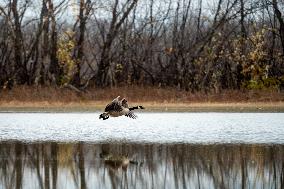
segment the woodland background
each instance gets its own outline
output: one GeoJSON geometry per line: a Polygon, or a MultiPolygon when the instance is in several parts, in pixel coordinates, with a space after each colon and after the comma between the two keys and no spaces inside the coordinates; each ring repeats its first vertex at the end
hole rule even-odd
{"type": "Polygon", "coordinates": [[[198,91],[219,93],[225,90],[241,90],[253,89],[281,91],[284,86],[284,20],[283,16],[284,2],[275,0],[214,0],[210,1],[200,0],[81,0],[74,1],[60,0],[0,0],[0,91],[11,89],[17,86],[44,86],[67,87],[78,92],[87,90],[93,87],[100,88],[126,86],[146,86],[163,88],[167,87],[194,92],[198,91]]]}

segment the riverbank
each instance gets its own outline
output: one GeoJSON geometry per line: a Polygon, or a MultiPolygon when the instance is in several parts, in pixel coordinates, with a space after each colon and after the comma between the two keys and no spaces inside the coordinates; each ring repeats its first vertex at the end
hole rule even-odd
{"type": "MultiPolygon", "coordinates": [[[[284,112],[284,102],[274,102],[242,103],[219,103],[215,102],[205,103],[168,103],[146,102],[133,102],[132,105],[142,105],[146,108],[143,112],[208,112],[284,112]]],[[[79,102],[68,102],[70,103],[62,102],[49,102],[45,101],[37,102],[25,102],[14,101],[10,102],[0,102],[0,112],[90,112],[103,111],[105,106],[108,102],[101,101],[79,102]]]]}
{"type": "Polygon", "coordinates": [[[78,93],[69,89],[64,88],[42,87],[36,87],[19,86],[21,87],[16,87],[12,90],[4,90],[0,91],[0,112],[7,112],[11,111],[22,112],[26,111],[35,112],[39,111],[52,112],[87,112],[102,111],[107,103],[108,103],[114,98],[119,95],[128,99],[130,105],[142,105],[146,107],[146,111],[160,111],[183,112],[284,112],[284,93],[281,93],[273,91],[224,91],[220,93],[193,93],[179,90],[172,88],[166,88],[166,89],[150,87],[138,87],[138,86],[114,88],[108,89],[100,89],[92,88],[83,93],[78,93]]]}

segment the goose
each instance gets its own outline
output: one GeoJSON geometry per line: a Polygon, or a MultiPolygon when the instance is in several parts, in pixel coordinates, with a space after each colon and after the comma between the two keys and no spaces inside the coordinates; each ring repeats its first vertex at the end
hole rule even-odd
{"type": "Polygon", "coordinates": [[[142,106],[129,107],[129,106],[126,99],[124,98],[121,100],[119,100],[120,96],[117,96],[113,101],[106,106],[105,109],[104,113],[100,114],[99,120],[100,119],[102,118],[104,120],[108,119],[110,116],[113,117],[117,117],[125,115],[126,116],[130,118],[135,119],[137,118],[137,115],[134,114],[133,110],[138,109],[144,109],[144,107],[142,106]]]}

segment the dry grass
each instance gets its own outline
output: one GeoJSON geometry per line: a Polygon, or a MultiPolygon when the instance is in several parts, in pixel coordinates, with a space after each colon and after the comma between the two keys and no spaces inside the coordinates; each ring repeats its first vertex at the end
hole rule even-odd
{"type": "Polygon", "coordinates": [[[66,103],[71,102],[94,101],[109,101],[119,95],[132,101],[141,102],[175,103],[209,102],[275,102],[284,101],[284,93],[281,93],[273,91],[246,91],[228,90],[218,94],[214,93],[207,94],[200,92],[196,93],[192,93],[171,88],[164,88],[166,89],[151,87],[137,87],[139,86],[99,89],[93,88],[88,90],[86,93],[78,93],[66,88],[44,87],[17,86],[12,90],[4,90],[0,91],[0,102],[6,101],[7,102],[15,101],[28,102],[41,102],[45,101],[52,102],[64,102],[66,103]]]}
{"type": "Polygon", "coordinates": [[[153,110],[157,109],[170,110],[176,109],[190,111],[198,111],[219,110],[221,111],[234,110],[238,111],[243,110],[284,110],[284,93],[280,93],[271,91],[224,91],[219,94],[192,93],[178,90],[172,88],[162,89],[151,87],[138,87],[138,86],[114,88],[108,89],[98,89],[94,88],[90,89],[85,93],[79,93],[66,88],[44,87],[36,87],[21,86],[13,88],[13,90],[4,90],[0,91],[0,109],[4,110],[14,108],[18,109],[23,108],[57,109],[88,110],[101,109],[107,103],[117,96],[119,95],[128,99],[134,104],[139,103],[153,110]]]}

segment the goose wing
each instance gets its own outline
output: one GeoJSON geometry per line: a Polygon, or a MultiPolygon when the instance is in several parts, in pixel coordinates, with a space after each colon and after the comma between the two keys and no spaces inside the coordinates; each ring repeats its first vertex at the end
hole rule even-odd
{"type": "Polygon", "coordinates": [[[128,111],[130,112],[125,115],[126,116],[130,118],[135,119],[138,117],[138,116],[131,111],[128,111]]]}
{"type": "Polygon", "coordinates": [[[127,101],[124,97],[121,101],[121,105],[125,108],[129,108],[129,106],[127,101]]]}
{"type": "Polygon", "coordinates": [[[120,97],[118,97],[115,99],[110,103],[106,106],[105,111],[106,112],[112,111],[116,111],[117,112],[122,111],[122,107],[121,104],[118,99],[120,97]]]}

